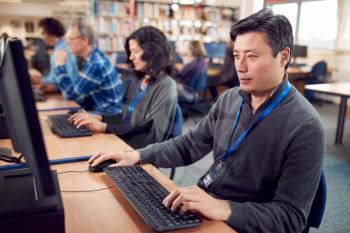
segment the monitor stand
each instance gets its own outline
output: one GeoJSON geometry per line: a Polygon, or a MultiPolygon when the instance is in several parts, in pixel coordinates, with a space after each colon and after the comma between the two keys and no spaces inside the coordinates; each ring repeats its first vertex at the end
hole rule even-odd
{"type": "Polygon", "coordinates": [[[11,156],[12,154],[12,152],[10,148],[2,147],[0,145],[0,156],[11,156]]]}
{"type": "Polygon", "coordinates": [[[0,139],[8,139],[9,137],[8,131],[6,125],[5,120],[1,115],[1,110],[0,113],[0,139]]]}
{"type": "Polygon", "coordinates": [[[58,183],[58,179],[56,171],[52,171],[52,174],[56,189],[56,194],[46,197],[39,196],[33,177],[31,174],[29,169],[21,169],[17,170],[0,171],[0,225],[1,233],[19,232],[24,233],[44,232],[57,233],[64,233],[65,229],[64,224],[64,212],[62,199],[58,183]]]}

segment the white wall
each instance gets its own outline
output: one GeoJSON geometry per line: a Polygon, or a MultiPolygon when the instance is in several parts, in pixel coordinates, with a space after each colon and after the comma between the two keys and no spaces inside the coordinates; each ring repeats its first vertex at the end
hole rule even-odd
{"type": "Polygon", "coordinates": [[[264,5],[264,0],[241,0],[240,7],[241,7],[240,12],[240,19],[244,18],[262,9],[264,5]]]}
{"type": "Polygon", "coordinates": [[[0,34],[4,33],[5,32],[10,36],[17,37],[23,40],[26,37],[35,37],[40,36],[40,35],[37,29],[39,18],[35,17],[23,17],[9,16],[5,16],[1,15],[0,18],[0,34]],[[25,28],[24,26],[25,22],[33,22],[34,26],[34,30],[37,30],[33,33],[29,33],[25,32],[25,28]],[[12,23],[19,23],[18,27],[14,27],[12,23]]]}
{"type": "Polygon", "coordinates": [[[58,1],[48,1],[48,3],[0,3],[0,16],[6,16],[31,17],[36,17],[40,18],[41,17],[54,16],[58,14],[66,12],[67,14],[71,13],[80,12],[85,14],[87,9],[85,5],[73,7],[61,6],[58,1]]]}
{"type": "Polygon", "coordinates": [[[213,5],[227,6],[232,7],[240,7],[241,1],[242,0],[205,0],[207,1],[201,1],[206,3],[204,4],[213,5]]]}
{"type": "Polygon", "coordinates": [[[48,2],[28,3],[0,3],[0,34],[4,32],[8,33],[11,36],[15,36],[21,39],[25,37],[32,36],[40,36],[37,27],[38,22],[41,18],[46,17],[58,17],[63,23],[67,25],[72,18],[79,16],[86,15],[87,10],[87,6],[83,5],[80,7],[77,6],[73,7],[62,6],[58,4],[58,1],[46,1],[48,2]],[[30,33],[26,32],[24,26],[25,22],[33,22],[35,33],[30,33]],[[19,27],[14,27],[13,24],[19,22],[19,27]]]}

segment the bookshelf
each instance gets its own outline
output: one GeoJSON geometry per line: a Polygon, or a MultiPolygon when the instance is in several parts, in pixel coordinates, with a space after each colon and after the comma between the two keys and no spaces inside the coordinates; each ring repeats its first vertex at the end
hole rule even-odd
{"type": "Polygon", "coordinates": [[[222,6],[214,6],[199,4],[188,5],[175,3],[169,0],[155,1],[121,0],[117,1],[105,0],[97,0],[94,2],[95,26],[98,30],[98,41],[100,49],[111,55],[124,51],[124,40],[133,31],[142,26],[149,25],[155,26],[164,32],[170,40],[177,42],[196,40],[200,40],[204,42],[225,42],[229,40],[229,33],[231,25],[236,21],[239,12],[237,8],[222,6]]]}

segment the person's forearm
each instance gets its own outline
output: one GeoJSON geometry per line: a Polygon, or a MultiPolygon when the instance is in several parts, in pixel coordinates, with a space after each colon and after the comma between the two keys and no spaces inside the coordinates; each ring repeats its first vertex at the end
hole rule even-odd
{"type": "Polygon", "coordinates": [[[220,208],[222,209],[221,214],[221,220],[226,221],[230,218],[231,214],[232,211],[228,201],[226,200],[220,200],[221,204],[222,207],[220,208]]]}
{"type": "Polygon", "coordinates": [[[71,80],[68,75],[67,70],[65,65],[55,66],[55,72],[57,79],[57,83],[65,98],[65,99],[69,99],[74,100],[77,98],[77,94],[74,91],[73,86],[71,82],[71,80]]]}

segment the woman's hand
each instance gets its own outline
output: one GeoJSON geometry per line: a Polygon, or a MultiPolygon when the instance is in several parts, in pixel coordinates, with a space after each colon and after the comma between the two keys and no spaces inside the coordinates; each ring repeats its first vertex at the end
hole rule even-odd
{"type": "Polygon", "coordinates": [[[211,196],[203,190],[197,186],[191,186],[187,187],[178,188],[171,192],[163,201],[164,206],[171,209],[172,211],[176,211],[179,207],[181,212],[185,212],[189,210],[199,213],[209,219],[216,220],[227,220],[231,214],[231,210],[228,204],[225,200],[216,199],[211,196]]]}
{"type": "Polygon", "coordinates": [[[72,123],[78,128],[83,127],[81,126],[85,125],[93,132],[102,133],[106,132],[106,130],[107,124],[101,121],[102,117],[101,116],[85,113],[77,113],[73,115],[68,119],[71,123],[72,123]]]}

